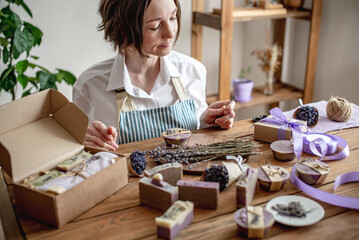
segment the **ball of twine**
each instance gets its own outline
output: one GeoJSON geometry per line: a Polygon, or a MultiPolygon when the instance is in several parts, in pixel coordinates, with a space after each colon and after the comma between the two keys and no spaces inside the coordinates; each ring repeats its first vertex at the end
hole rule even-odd
{"type": "Polygon", "coordinates": [[[326,106],[326,111],[328,118],[334,121],[340,122],[344,122],[350,119],[352,114],[352,107],[350,103],[346,99],[338,97],[331,97],[326,106]]]}

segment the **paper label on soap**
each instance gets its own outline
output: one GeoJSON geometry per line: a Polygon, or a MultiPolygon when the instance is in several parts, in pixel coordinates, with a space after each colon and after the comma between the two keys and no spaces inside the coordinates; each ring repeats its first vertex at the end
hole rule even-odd
{"type": "Polygon", "coordinates": [[[247,213],[248,233],[248,237],[251,238],[256,237],[254,238],[263,237],[264,235],[264,229],[265,231],[264,222],[263,209],[262,207],[258,207],[248,206],[247,209],[247,213]]]}
{"type": "Polygon", "coordinates": [[[261,168],[263,169],[269,178],[271,182],[270,188],[269,191],[276,191],[280,190],[281,187],[283,182],[283,178],[279,169],[276,169],[272,166],[262,166],[261,168]]]}
{"type": "Polygon", "coordinates": [[[330,170],[326,167],[317,162],[303,160],[299,163],[309,167],[320,174],[321,175],[317,181],[316,180],[316,184],[322,183],[324,180],[329,171],[330,170]]]}
{"type": "Polygon", "coordinates": [[[223,164],[226,168],[228,172],[228,186],[229,186],[235,181],[243,174],[239,167],[240,166],[236,163],[228,161],[226,162],[222,161],[223,164]]]}

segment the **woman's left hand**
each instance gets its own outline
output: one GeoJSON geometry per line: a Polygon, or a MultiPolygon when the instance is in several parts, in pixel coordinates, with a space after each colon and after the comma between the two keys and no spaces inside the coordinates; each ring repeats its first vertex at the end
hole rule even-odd
{"type": "Polygon", "coordinates": [[[211,104],[208,107],[201,117],[201,121],[212,126],[219,126],[224,129],[228,129],[232,127],[235,115],[235,113],[233,109],[235,105],[235,103],[233,100],[227,107],[227,105],[230,101],[231,100],[226,100],[224,101],[218,101],[211,104]]]}

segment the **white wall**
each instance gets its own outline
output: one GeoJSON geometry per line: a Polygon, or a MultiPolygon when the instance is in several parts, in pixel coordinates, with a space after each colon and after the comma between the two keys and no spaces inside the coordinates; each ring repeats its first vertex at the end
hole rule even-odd
{"type": "MultiPolygon", "coordinates": [[[[97,10],[99,0],[32,0],[27,2],[33,13],[33,19],[29,19],[23,11],[18,11],[21,17],[39,27],[44,32],[43,43],[31,53],[40,57],[37,63],[52,70],[58,67],[71,71],[77,76],[89,66],[114,55],[112,47],[103,40],[103,32],[98,32],[96,28],[100,20],[97,10]]],[[[321,27],[315,87],[313,101],[328,100],[332,94],[344,97],[359,105],[359,45],[359,29],[356,25],[359,21],[359,1],[353,0],[340,1],[332,0],[324,0],[321,27]]],[[[233,64],[231,76],[235,78],[239,73],[241,67],[252,66],[253,70],[251,76],[256,85],[263,85],[265,76],[257,66],[258,62],[250,53],[253,49],[265,46],[265,30],[271,31],[271,24],[269,20],[261,20],[245,23],[234,23],[232,60],[233,64]]],[[[303,87],[309,23],[299,20],[288,20],[287,25],[284,62],[283,80],[299,87],[303,87]]],[[[204,27],[204,51],[203,62],[208,69],[207,90],[208,94],[216,93],[218,89],[217,78],[218,74],[219,36],[218,31],[204,27]]],[[[190,56],[191,38],[191,0],[180,0],[183,14],[181,35],[174,49],[190,56]]],[[[264,113],[269,109],[259,105],[257,108],[240,110],[237,114],[237,119],[241,119],[264,113]]],[[[220,7],[220,0],[207,0],[205,6],[209,12],[214,7],[220,7]]],[[[71,101],[72,88],[64,85],[59,88],[71,101]]],[[[2,91],[0,95],[0,105],[10,101],[10,96],[2,91]]],[[[292,101],[286,104],[281,105],[284,110],[298,106],[297,101],[292,101]]],[[[1,0],[0,7],[4,6],[5,2],[1,0]]],[[[237,6],[244,1],[236,1],[237,6]]],[[[0,65],[3,70],[4,65],[0,65]]]]}

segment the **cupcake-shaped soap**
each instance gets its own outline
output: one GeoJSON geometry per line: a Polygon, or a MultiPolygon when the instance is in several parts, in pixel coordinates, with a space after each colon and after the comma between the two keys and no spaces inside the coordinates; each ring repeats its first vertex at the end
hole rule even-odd
{"type": "Polygon", "coordinates": [[[249,238],[263,238],[269,231],[275,221],[273,214],[267,210],[261,207],[257,207],[248,206],[237,210],[234,214],[234,219],[238,228],[238,232],[242,235],[249,238]]]}
{"type": "Polygon", "coordinates": [[[258,180],[259,186],[263,189],[267,191],[279,191],[284,185],[288,179],[289,177],[289,172],[285,169],[281,167],[277,166],[269,165],[264,165],[266,166],[262,166],[257,170],[259,171],[258,176],[258,180]]]}
{"type": "Polygon", "coordinates": [[[187,130],[188,129],[172,128],[174,129],[169,129],[162,133],[162,135],[166,142],[168,146],[175,145],[179,145],[183,146],[187,144],[191,136],[191,131],[187,130]]]}
{"type": "Polygon", "coordinates": [[[301,161],[295,165],[298,173],[298,177],[304,182],[311,185],[323,183],[326,178],[328,174],[330,169],[328,165],[322,162],[316,161],[309,158],[301,160],[301,161]]]}
{"type": "Polygon", "coordinates": [[[279,140],[272,143],[271,143],[270,147],[272,150],[275,159],[282,161],[290,161],[294,159],[295,157],[293,145],[292,141],[288,140],[279,140]]]}

